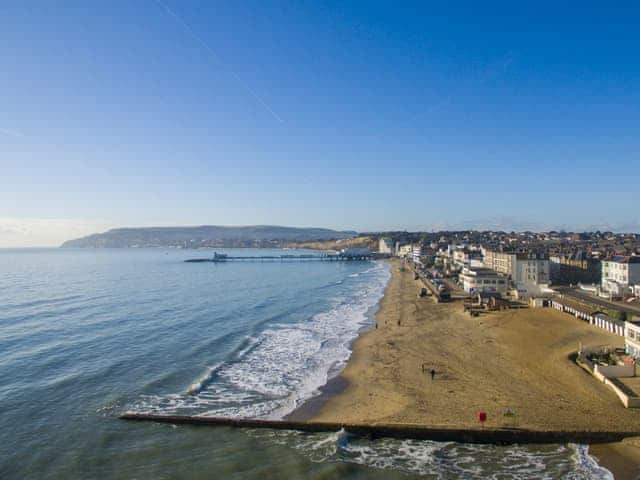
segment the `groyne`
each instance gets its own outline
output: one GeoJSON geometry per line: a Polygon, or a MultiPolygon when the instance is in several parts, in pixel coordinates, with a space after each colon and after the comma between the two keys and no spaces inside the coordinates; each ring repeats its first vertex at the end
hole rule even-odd
{"type": "Polygon", "coordinates": [[[334,432],[343,429],[351,434],[368,437],[372,439],[382,438],[408,439],[487,444],[546,444],[569,443],[590,444],[618,442],[628,437],[640,437],[640,432],[598,431],[543,431],[514,428],[489,428],[467,429],[432,427],[411,424],[355,423],[318,422],[237,418],[151,414],[126,412],[119,417],[124,420],[135,421],[145,421],[185,425],[258,429],[292,430],[306,432],[334,432]]]}

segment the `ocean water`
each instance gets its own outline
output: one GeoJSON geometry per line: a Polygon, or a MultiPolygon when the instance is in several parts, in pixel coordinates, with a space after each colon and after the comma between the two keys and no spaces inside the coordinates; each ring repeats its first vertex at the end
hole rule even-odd
{"type": "MultiPolygon", "coordinates": [[[[583,445],[565,445],[497,447],[449,443],[364,439],[342,432],[315,434],[164,425],[121,421],[116,416],[125,411],[281,418],[318,393],[318,389],[341,370],[350,356],[350,344],[370,324],[390,274],[384,262],[186,264],[183,259],[212,252],[152,249],[100,250],[0,250],[0,479],[145,479],[384,478],[543,478],[604,479],[612,476],[594,462],[583,445]]],[[[243,254],[265,253],[243,250],[243,254]]]]}

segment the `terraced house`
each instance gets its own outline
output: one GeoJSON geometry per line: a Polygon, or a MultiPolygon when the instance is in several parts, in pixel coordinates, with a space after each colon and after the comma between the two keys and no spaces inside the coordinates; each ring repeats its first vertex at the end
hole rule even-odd
{"type": "Polygon", "coordinates": [[[602,271],[601,286],[602,290],[614,296],[623,296],[633,294],[633,287],[640,284],[640,256],[615,256],[610,259],[602,261],[602,271]]]}
{"type": "Polygon", "coordinates": [[[484,255],[484,266],[497,272],[507,276],[511,282],[512,286],[518,290],[518,297],[525,298],[538,294],[550,284],[549,262],[548,258],[545,254],[532,252],[503,252],[491,250],[485,250],[484,255]]]}

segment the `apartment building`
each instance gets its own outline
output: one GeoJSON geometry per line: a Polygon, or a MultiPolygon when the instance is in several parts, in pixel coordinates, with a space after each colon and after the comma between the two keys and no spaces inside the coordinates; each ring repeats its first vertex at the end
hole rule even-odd
{"type": "Polygon", "coordinates": [[[550,256],[550,269],[551,279],[554,284],[600,283],[601,267],[600,260],[590,255],[583,251],[577,251],[570,253],[563,253],[550,256]]]}
{"type": "Polygon", "coordinates": [[[504,293],[507,289],[507,279],[493,270],[486,268],[464,268],[459,277],[462,282],[464,291],[472,294],[479,293],[504,293]]]}
{"type": "Polygon", "coordinates": [[[625,321],[625,349],[626,353],[636,358],[640,358],[640,324],[633,322],[625,321]]]}
{"type": "Polygon", "coordinates": [[[615,296],[622,296],[626,294],[631,294],[634,285],[640,284],[640,256],[615,256],[610,259],[602,260],[601,287],[603,291],[615,296]]]}
{"type": "Polygon", "coordinates": [[[530,252],[503,252],[492,250],[484,250],[484,266],[506,276],[517,290],[519,298],[527,298],[541,293],[550,283],[549,261],[545,254],[530,252]]]}
{"type": "Polygon", "coordinates": [[[422,250],[421,246],[419,245],[414,245],[412,248],[412,253],[411,253],[413,261],[417,264],[421,264],[422,250]]]}

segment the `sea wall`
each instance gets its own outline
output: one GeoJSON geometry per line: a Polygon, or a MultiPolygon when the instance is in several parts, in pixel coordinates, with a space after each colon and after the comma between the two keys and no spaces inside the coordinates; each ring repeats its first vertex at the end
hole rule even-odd
{"type": "Polygon", "coordinates": [[[635,377],[635,364],[631,363],[630,364],[620,365],[612,365],[604,366],[595,364],[594,369],[594,376],[604,381],[601,377],[608,378],[614,378],[635,377]]]}
{"type": "Polygon", "coordinates": [[[640,398],[627,393],[626,389],[622,383],[614,378],[605,378],[604,383],[610,387],[618,397],[626,408],[640,408],[640,398]]]}

